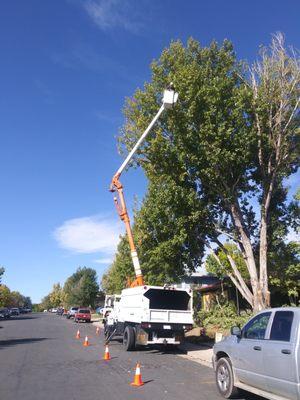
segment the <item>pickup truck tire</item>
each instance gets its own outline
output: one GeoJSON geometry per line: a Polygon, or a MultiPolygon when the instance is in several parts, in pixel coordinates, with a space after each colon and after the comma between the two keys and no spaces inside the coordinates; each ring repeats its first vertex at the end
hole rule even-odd
{"type": "Polygon", "coordinates": [[[131,351],[135,349],[135,332],[133,327],[129,326],[128,325],[125,329],[123,336],[123,345],[126,351],[131,351]]]}
{"type": "Polygon", "coordinates": [[[239,390],[234,385],[234,376],[231,363],[229,357],[223,357],[218,360],[216,367],[216,383],[219,391],[222,396],[227,399],[235,398],[239,394],[239,390]]]}

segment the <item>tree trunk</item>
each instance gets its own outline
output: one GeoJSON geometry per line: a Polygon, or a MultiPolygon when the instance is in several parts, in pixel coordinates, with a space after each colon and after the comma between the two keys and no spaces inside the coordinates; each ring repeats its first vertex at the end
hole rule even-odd
{"type": "MultiPolygon", "coordinates": [[[[227,256],[229,260],[230,264],[233,269],[233,271],[234,275],[230,273],[228,275],[231,280],[241,294],[243,298],[245,298],[251,307],[253,308],[253,296],[251,292],[247,286],[244,280],[240,274],[235,264],[234,260],[230,256],[223,245],[223,244],[218,241],[217,242],[219,245],[223,250],[227,256]]],[[[208,246],[211,250],[212,254],[220,266],[222,265],[222,264],[220,259],[209,244],[207,244],[208,246]]]]}
{"type": "Polygon", "coordinates": [[[236,279],[239,284],[241,288],[241,289],[238,287],[239,290],[243,296],[249,303],[253,308],[253,295],[247,286],[236,265],[234,260],[229,253],[224,245],[218,240],[217,239],[217,243],[226,255],[234,274],[236,279]]]}
{"type": "Polygon", "coordinates": [[[272,172],[269,169],[269,175],[271,172],[271,178],[270,183],[268,189],[265,189],[265,193],[263,193],[263,200],[261,208],[261,215],[260,238],[259,260],[260,268],[260,285],[262,293],[263,300],[266,307],[270,307],[270,293],[268,289],[267,259],[267,252],[268,248],[267,233],[268,215],[269,209],[270,204],[273,193],[274,186],[276,174],[275,168],[272,172]]]}
{"type": "Polygon", "coordinates": [[[267,308],[270,306],[270,293],[268,289],[268,285],[267,264],[267,251],[268,247],[267,240],[267,219],[265,214],[264,212],[261,218],[260,239],[259,259],[260,269],[260,285],[262,293],[263,300],[267,308]]]}
{"type": "Polygon", "coordinates": [[[262,294],[258,278],[257,270],[254,256],[251,242],[248,234],[244,226],[242,218],[242,214],[237,200],[235,203],[231,204],[231,213],[234,224],[243,244],[243,249],[242,249],[248,270],[249,271],[250,279],[253,295],[253,310],[256,312],[261,310],[266,307],[262,297],[262,294]]]}

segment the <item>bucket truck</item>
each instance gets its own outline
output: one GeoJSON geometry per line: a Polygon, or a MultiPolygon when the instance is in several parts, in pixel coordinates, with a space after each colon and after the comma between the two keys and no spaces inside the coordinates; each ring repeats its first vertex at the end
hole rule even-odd
{"type": "Polygon", "coordinates": [[[180,289],[170,285],[156,286],[147,285],[144,280],[133,236],[124,196],[123,187],[120,181],[120,176],[163,112],[168,109],[173,107],[177,100],[178,96],[171,84],[164,92],[161,107],[147,128],[141,136],[113,177],[110,187],[110,192],[116,192],[118,196],[113,198],[120,218],[125,224],[129,242],[132,261],[136,277],[129,287],[122,290],[121,295],[106,295],[105,306],[108,311],[105,320],[105,333],[107,341],[111,340],[114,336],[122,336],[124,348],[128,351],[134,349],[138,345],[150,345],[154,344],[173,345],[179,345],[184,336],[184,331],[190,329],[193,323],[192,312],[192,290],[180,289]]]}

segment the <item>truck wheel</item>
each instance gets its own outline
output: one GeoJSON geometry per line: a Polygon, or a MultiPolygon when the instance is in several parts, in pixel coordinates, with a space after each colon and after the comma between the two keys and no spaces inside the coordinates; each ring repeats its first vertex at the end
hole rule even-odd
{"type": "Polygon", "coordinates": [[[125,329],[123,337],[123,344],[126,351],[131,351],[135,349],[135,332],[133,328],[134,327],[128,326],[125,329]]]}
{"type": "Polygon", "coordinates": [[[216,383],[219,391],[222,396],[227,399],[234,398],[239,394],[239,390],[234,385],[234,377],[231,363],[229,357],[225,357],[219,359],[217,363],[216,370],[216,383]]]}

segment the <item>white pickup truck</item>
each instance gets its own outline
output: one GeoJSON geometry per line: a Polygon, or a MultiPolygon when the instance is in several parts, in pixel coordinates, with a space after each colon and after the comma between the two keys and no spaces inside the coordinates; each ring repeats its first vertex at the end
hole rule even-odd
{"type": "Polygon", "coordinates": [[[232,328],[231,335],[222,341],[215,344],[213,362],[216,373],[216,383],[221,394],[226,398],[236,397],[239,389],[243,389],[271,400],[300,400],[300,308],[292,307],[267,309],[257,314],[241,329],[237,327],[232,328]]]}
{"type": "MultiPolygon", "coordinates": [[[[171,345],[179,345],[184,336],[184,331],[191,329],[193,324],[192,290],[180,289],[170,286],[161,287],[145,285],[122,290],[121,296],[114,303],[111,311],[105,321],[105,332],[107,340],[111,339],[115,336],[122,336],[124,346],[126,350],[134,350],[137,345],[150,345],[154,344],[171,345]]],[[[113,296],[107,296],[108,301],[113,296]]]]}

